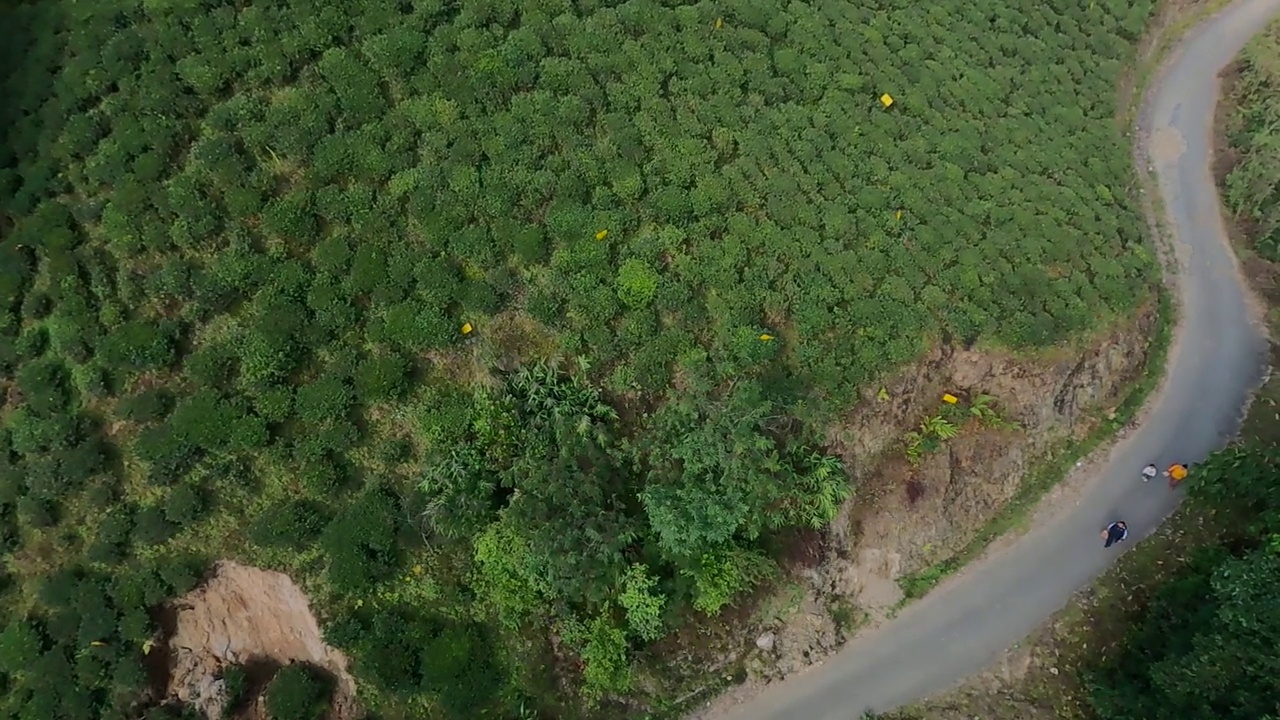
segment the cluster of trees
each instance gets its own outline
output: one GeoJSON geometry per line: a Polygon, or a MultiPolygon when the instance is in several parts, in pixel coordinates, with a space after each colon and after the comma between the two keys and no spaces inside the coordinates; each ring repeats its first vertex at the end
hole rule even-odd
{"type": "Polygon", "coordinates": [[[211,556],[281,567],[312,587],[333,641],[351,653],[365,700],[390,717],[514,715],[522,704],[554,713],[548,628],[583,662],[576,681],[594,698],[628,693],[633,655],[682,625],[721,611],[774,571],[767,541],[784,527],[824,525],[851,491],[838,462],[822,451],[823,423],[865,384],[940,338],[1048,345],[1136,303],[1151,267],[1123,189],[1129,170],[1112,122],[1114,80],[1151,7],[1149,0],[1024,4],[998,0],[931,7],[898,0],[853,3],[747,0],[674,6],[654,0],[364,0],[269,0],[254,2],[0,2],[0,424],[0,627],[0,678],[9,717],[124,717],[130,709],[151,606],[191,585],[211,556]],[[41,590],[70,576],[100,602],[73,618],[41,590]],[[145,592],[115,588],[160,573],[145,592]]]}
{"type": "Polygon", "coordinates": [[[760,536],[789,526],[825,526],[850,494],[849,481],[838,461],[801,445],[779,408],[762,395],[750,376],[720,393],[707,390],[713,369],[704,357],[691,357],[680,365],[684,392],[641,421],[629,440],[622,435],[617,413],[585,382],[542,363],[513,372],[503,389],[480,393],[469,425],[459,426],[440,452],[429,456],[420,489],[426,502],[425,532],[442,543],[462,541],[474,550],[473,576],[468,580],[490,618],[511,629],[556,622],[583,659],[589,693],[626,692],[629,681],[625,659],[629,644],[657,640],[673,627],[682,607],[713,615],[772,572],[773,562],[759,547],[760,536]]]}

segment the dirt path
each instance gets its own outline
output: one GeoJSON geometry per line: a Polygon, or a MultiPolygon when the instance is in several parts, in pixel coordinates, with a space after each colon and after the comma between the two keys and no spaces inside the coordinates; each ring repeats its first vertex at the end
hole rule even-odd
{"type": "Polygon", "coordinates": [[[1212,132],[1220,72],[1254,33],[1280,12],[1280,0],[1238,0],[1191,32],[1150,90],[1140,123],[1140,137],[1157,177],[1179,267],[1176,278],[1182,311],[1164,383],[1143,425],[1117,445],[1106,464],[1061,511],[1030,532],[998,548],[891,621],[850,643],[842,652],[809,672],[772,686],[728,715],[735,720],[855,720],[868,710],[884,711],[945,689],[986,666],[1064,606],[1074,592],[1099,575],[1119,554],[1102,548],[1098,530],[1117,517],[1127,519],[1133,540],[1146,536],[1174,509],[1180,497],[1161,482],[1142,483],[1138,471],[1147,463],[1196,462],[1224,444],[1238,428],[1242,408],[1263,375],[1267,347],[1220,216],[1217,192],[1211,172],[1212,132]]]}

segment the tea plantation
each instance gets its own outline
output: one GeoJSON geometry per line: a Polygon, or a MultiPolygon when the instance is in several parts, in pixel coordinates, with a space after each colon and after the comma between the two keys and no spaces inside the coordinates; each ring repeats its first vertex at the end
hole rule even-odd
{"type": "MultiPolygon", "coordinates": [[[[0,529],[4,552],[0,629],[0,718],[135,718],[143,712],[156,604],[193,586],[214,559],[226,557],[286,571],[309,591],[331,642],[349,654],[364,703],[386,718],[574,717],[629,694],[635,654],[679,628],[716,614],[777,571],[768,541],[788,528],[825,526],[851,492],[844,470],[823,444],[825,426],[876,380],[940,341],[1027,349],[1066,342],[1148,299],[1155,271],[1129,198],[1129,149],[1115,122],[1115,85],[1150,12],[1151,0],[925,3],[902,0],[518,0],[45,0],[3,3],[0,181],[0,529]]],[[[308,687],[276,691],[275,707],[315,707],[308,687]]]]}

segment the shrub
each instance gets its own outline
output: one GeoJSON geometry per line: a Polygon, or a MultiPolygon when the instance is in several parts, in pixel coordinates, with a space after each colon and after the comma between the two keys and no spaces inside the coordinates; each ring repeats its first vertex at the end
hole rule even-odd
{"type": "Polygon", "coordinates": [[[149,465],[148,477],[154,484],[169,484],[175,482],[189,469],[196,459],[196,448],[188,438],[168,424],[164,424],[145,429],[135,439],[133,449],[137,456],[149,465]]]}
{"type": "Polygon", "coordinates": [[[17,502],[16,507],[19,518],[23,523],[35,528],[49,528],[58,521],[57,509],[54,503],[50,501],[31,496],[21,497],[17,502]]]}
{"type": "Polygon", "coordinates": [[[249,694],[251,689],[250,678],[247,670],[242,665],[234,664],[226,667],[223,671],[222,679],[224,684],[227,701],[222,720],[229,720],[242,710],[245,703],[250,699],[249,694]]]}
{"type": "Polygon", "coordinates": [[[379,353],[366,358],[360,362],[355,379],[358,396],[363,402],[374,402],[399,396],[407,387],[409,364],[401,355],[389,353],[379,353]]]}
{"type": "Polygon", "coordinates": [[[398,501],[385,490],[375,487],[366,491],[339,514],[325,529],[321,542],[330,560],[328,579],[338,591],[355,593],[368,590],[373,584],[394,572],[400,560],[401,552],[397,538],[404,519],[398,501]]]}
{"type": "Polygon", "coordinates": [[[651,302],[658,288],[659,274],[641,260],[632,258],[625,261],[618,270],[617,285],[618,297],[625,304],[633,308],[640,308],[648,306],[651,302]]]}
{"type": "Polygon", "coordinates": [[[164,506],[164,514],[167,519],[180,527],[190,524],[202,516],[206,508],[206,501],[200,488],[193,483],[187,482],[178,485],[170,490],[164,506]]]}
{"type": "Polygon", "coordinates": [[[174,409],[175,399],[172,392],[164,388],[152,388],[137,393],[122,400],[117,407],[117,412],[126,419],[140,423],[148,423],[163,419],[174,409]]]}
{"type": "Polygon", "coordinates": [[[30,320],[37,320],[42,319],[48,315],[53,306],[52,301],[47,293],[41,292],[34,292],[27,295],[22,304],[22,313],[24,317],[30,320]]]}
{"type": "Polygon", "coordinates": [[[13,618],[0,634],[0,671],[10,675],[17,675],[30,669],[42,651],[43,640],[36,626],[30,621],[20,618],[13,618]]]}
{"type": "Polygon", "coordinates": [[[632,564],[623,579],[623,591],[618,600],[625,610],[629,628],[633,634],[645,641],[655,641],[663,635],[663,624],[662,613],[666,598],[660,593],[656,593],[657,578],[650,575],[646,566],[641,564],[632,564]]]}
{"type": "Polygon", "coordinates": [[[97,436],[86,438],[74,446],[58,453],[59,465],[67,487],[77,490],[83,487],[84,483],[98,472],[104,468],[106,455],[104,445],[97,436]]]}
{"type": "Polygon", "coordinates": [[[229,384],[235,369],[235,361],[230,349],[219,345],[201,347],[186,359],[185,367],[190,378],[200,387],[213,388],[223,388],[229,384]]]}
{"type": "Polygon", "coordinates": [[[263,222],[268,231],[287,240],[298,241],[310,241],[317,231],[316,218],[312,210],[310,197],[305,193],[290,193],[268,203],[263,213],[263,222]]]}
{"type": "Polygon", "coordinates": [[[264,546],[303,549],[318,535],[328,521],[323,508],[314,502],[303,500],[292,500],[275,504],[262,511],[249,526],[249,536],[256,543],[264,546]]]}
{"type": "Polygon", "coordinates": [[[331,375],[326,375],[315,381],[302,386],[298,389],[294,407],[299,418],[306,422],[320,424],[343,419],[347,416],[353,396],[350,386],[341,378],[331,375]]]}
{"type": "Polygon", "coordinates": [[[167,594],[171,596],[185,594],[197,585],[209,564],[204,558],[188,555],[165,558],[157,567],[157,575],[167,589],[167,594]]]}
{"type": "Polygon", "coordinates": [[[326,712],[331,689],[331,681],[315,669],[303,664],[291,664],[278,671],[266,689],[266,709],[271,720],[320,720],[326,712]]]}
{"type": "Polygon", "coordinates": [[[28,326],[22,330],[17,340],[15,349],[19,359],[28,360],[37,358],[45,353],[49,345],[49,333],[43,326],[28,326]]]}
{"type": "Polygon", "coordinates": [[[445,316],[437,309],[418,305],[411,302],[405,302],[389,308],[381,319],[375,339],[409,350],[419,351],[443,346],[454,333],[454,329],[445,316]]]}
{"type": "Polygon", "coordinates": [[[17,378],[25,403],[35,412],[42,415],[59,414],[69,409],[72,401],[72,394],[69,371],[61,361],[50,358],[27,363],[20,370],[17,378]]]}
{"type": "Polygon", "coordinates": [[[632,677],[627,652],[625,633],[614,625],[608,617],[602,614],[596,617],[587,626],[571,621],[565,629],[565,639],[571,646],[578,647],[583,664],[584,693],[589,701],[595,702],[606,694],[625,692],[630,689],[632,677]]]}
{"type": "Polygon", "coordinates": [[[177,528],[167,519],[164,513],[160,508],[147,506],[140,508],[135,515],[134,541],[146,545],[158,545],[168,540],[177,532],[177,528]]]}
{"type": "Polygon", "coordinates": [[[123,510],[117,509],[108,512],[99,517],[93,542],[89,547],[87,553],[90,561],[105,564],[114,564],[120,562],[124,557],[128,540],[133,527],[133,520],[129,513],[123,510]]]}
{"type": "Polygon", "coordinates": [[[176,345],[176,327],[171,324],[142,321],[131,321],[123,324],[111,332],[104,340],[102,350],[106,362],[112,366],[135,371],[147,370],[168,365],[174,360],[176,345]]]}
{"type": "Polygon", "coordinates": [[[19,359],[19,353],[16,339],[7,335],[0,335],[0,372],[11,375],[19,359]]]}
{"type": "Polygon", "coordinates": [[[71,608],[81,592],[81,586],[84,579],[84,573],[81,568],[73,566],[65,566],[51,573],[40,582],[37,596],[42,604],[54,609],[62,609],[71,608]]]}

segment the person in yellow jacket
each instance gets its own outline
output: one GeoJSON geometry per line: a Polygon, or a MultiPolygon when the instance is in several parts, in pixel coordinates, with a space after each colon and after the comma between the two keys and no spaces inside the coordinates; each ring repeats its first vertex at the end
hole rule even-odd
{"type": "Polygon", "coordinates": [[[1186,478],[1189,472],[1188,466],[1183,463],[1174,463],[1163,473],[1168,479],[1170,488],[1176,487],[1180,482],[1186,478]]]}

